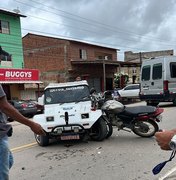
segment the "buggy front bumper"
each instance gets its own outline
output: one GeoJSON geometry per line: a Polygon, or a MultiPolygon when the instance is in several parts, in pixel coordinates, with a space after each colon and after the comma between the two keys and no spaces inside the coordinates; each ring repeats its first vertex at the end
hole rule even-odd
{"type": "Polygon", "coordinates": [[[52,128],[51,132],[49,133],[51,137],[52,136],[60,136],[75,135],[84,135],[86,132],[85,128],[82,125],[78,124],[67,124],[63,125],[58,125],[52,128]]]}

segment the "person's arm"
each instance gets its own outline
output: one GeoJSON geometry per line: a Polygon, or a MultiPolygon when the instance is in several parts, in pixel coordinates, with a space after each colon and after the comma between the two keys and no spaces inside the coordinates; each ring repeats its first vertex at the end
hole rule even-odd
{"type": "Polygon", "coordinates": [[[25,117],[21,114],[9,103],[8,102],[6,98],[6,96],[2,96],[4,97],[0,97],[0,108],[3,113],[12,118],[16,121],[17,121],[31,128],[32,131],[37,134],[41,135],[45,135],[45,133],[41,126],[38,124],[32,121],[25,117]]]}
{"type": "Polygon", "coordinates": [[[165,130],[161,132],[156,132],[155,135],[156,140],[158,144],[162,150],[171,150],[169,144],[172,138],[176,133],[176,129],[172,129],[174,130],[165,130]]]}

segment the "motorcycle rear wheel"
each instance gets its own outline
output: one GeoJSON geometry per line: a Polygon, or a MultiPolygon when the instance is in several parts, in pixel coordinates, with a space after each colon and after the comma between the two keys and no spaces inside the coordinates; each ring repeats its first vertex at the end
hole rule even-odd
{"type": "Polygon", "coordinates": [[[146,138],[154,136],[154,135],[159,129],[158,125],[155,121],[151,120],[148,120],[144,121],[135,121],[134,124],[132,131],[137,135],[142,137],[146,137],[146,138]]]}

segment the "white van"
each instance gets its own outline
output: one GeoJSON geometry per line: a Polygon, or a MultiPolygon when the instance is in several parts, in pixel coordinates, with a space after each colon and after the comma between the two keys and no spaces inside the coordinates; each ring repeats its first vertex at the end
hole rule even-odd
{"type": "Polygon", "coordinates": [[[148,60],[144,60],[141,67],[140,84],[140,99],[146,101],[148,105],[152,105],[156,106],[161,102],[173,102],[174,105],[176,105],[176,56],[162,56],[164,57],[160,57],[152,58],[148,60]]]}

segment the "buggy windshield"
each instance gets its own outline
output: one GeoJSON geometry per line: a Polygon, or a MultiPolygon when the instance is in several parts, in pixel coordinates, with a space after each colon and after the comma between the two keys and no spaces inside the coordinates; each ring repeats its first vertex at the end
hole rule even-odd
{"type": "Polygon", "coordinates": [[[80,86],[60,87],[58,87],[50,88],[45,90],[45,104],[49,104],[66,103],[74,102],[76,103],[82,101],[86,101],[90,100],[90,95],[88,86],[84,85],[80,85],[80,86]]]}

